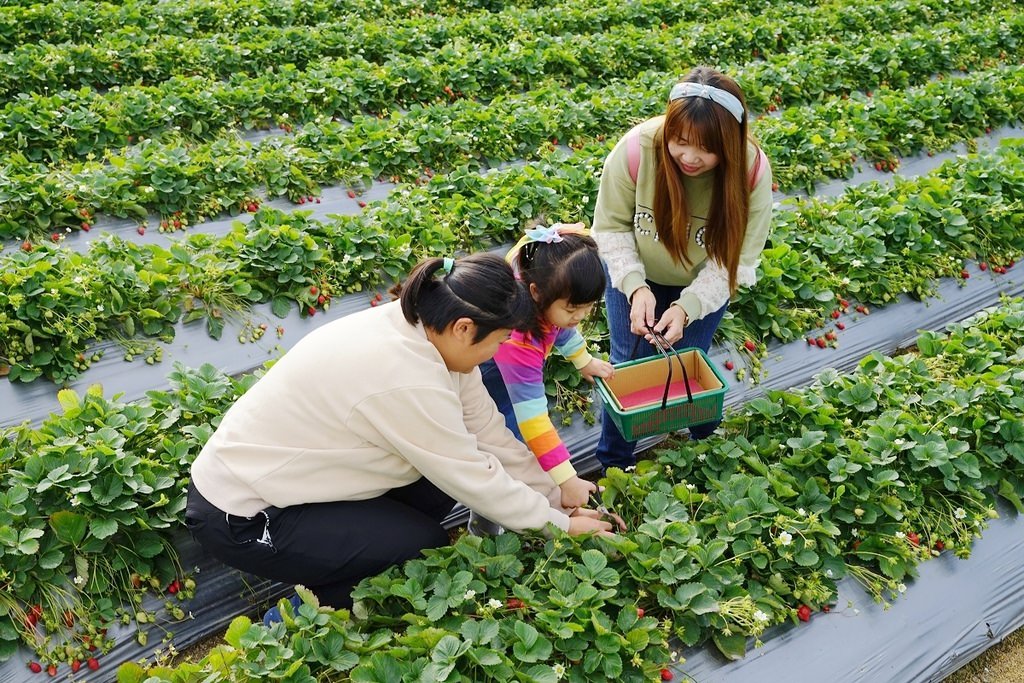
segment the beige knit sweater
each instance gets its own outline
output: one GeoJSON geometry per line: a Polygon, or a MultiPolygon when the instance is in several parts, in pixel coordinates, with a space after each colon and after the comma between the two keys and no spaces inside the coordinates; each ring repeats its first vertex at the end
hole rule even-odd
{"type": "Polygon", "coordinates": [[[341,318],[307,335],[228,410],[217,429],[192,466],[192,481],[201,494],[221,510],[248,517],[268,506],[286,507],[305,503],[368,499],[425,477],[458,501],[511,530],[541,529],[549,522],[568,530],[569,520],[559,506],[560,492],[529,450],[511,434],[482,383],[479,369],[468,374],[450,373],[420,324],[414,327],[405,320],[397,302],[341,318]]]}

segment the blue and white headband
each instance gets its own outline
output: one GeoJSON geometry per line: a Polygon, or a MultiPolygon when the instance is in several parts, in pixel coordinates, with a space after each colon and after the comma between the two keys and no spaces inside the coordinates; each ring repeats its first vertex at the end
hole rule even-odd
{"type": "Polygon", "coordinates": [[[722,89],[710,85],[691,82],[679,82],[671,89],[669,99],[673,101],[688,97],[701,97],[712,101],[722,106],[734,116],[738,122],[742,124],[744,113],[744,107],[737,97],[722,89]]]}

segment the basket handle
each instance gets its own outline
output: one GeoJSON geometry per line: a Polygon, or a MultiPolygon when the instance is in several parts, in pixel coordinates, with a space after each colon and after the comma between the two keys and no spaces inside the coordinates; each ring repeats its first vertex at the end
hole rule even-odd
{"type": "MultiPolygon", "coordinates": [[[[687,395],[688,402],[692,403],[693,399],[689,384],[688,374],[684,364],[679,354],[675,354],[670,343],[668,343],[662,333],[655,331],[651,325],[645,325],[652,336],[653,344],[666,359],[668,363],[668,374],[663,395],[662,410],[666,408],[673,376],[672,359],[674,355],[682,371],[684,383],[684,388],[687,395]]],[[[631,355],[635,357],[640,339],[638,335],[631,355]]]]}

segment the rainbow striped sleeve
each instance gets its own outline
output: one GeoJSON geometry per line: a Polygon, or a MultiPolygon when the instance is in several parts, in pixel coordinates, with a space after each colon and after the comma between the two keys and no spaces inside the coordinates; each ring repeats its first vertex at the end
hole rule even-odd
{"type": "Polygon", "coordinates": [[[547,397],[544,390],[543,367],[552,334],[539,341],[528,339],[523,333],[516,331],[507,342],[502,343],[494,359],[507,388],[517,423],[527,445],[537,458],[541,466],[559,485],[577,474],[570,462],[570,455],[549,416],[547,397]]]}
{"type": "Polygon", "coordinates": [[[592,355],[588,352],[585,341],[577,329],[560,329],[554,339],[554,349],[579,370],[587,366],[593,359],[592,355]]]}

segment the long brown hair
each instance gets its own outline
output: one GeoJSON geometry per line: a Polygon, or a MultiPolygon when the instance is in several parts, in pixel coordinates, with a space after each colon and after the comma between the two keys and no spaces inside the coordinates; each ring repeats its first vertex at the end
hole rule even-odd
{"type": "MultiPolygon", "coordinates": [[[[653,210],[659,239],[675,261],[689,267],[692,263],[688,254],[690,211],[682,181],[682,173],[668,152],[668,143],[683,138],[718,156],[719,163],[713,170],[713,194],[705,229],[705,245],[708,256],[724,266],[728,270],[730,291],[735,293],[738,263],[749,214],[749,191],[747,177],[747,114],[740,123],[725,107],[703,97],[684,97],[668,103],[664,123],[656,140],[657,164],[653,210]]],[[[704,84],[721,89],[734,95],[747,111],[743,93],[733,79],[709,67],[696,67],[682,81],[704,84]]]]}

